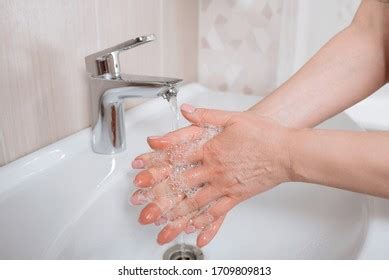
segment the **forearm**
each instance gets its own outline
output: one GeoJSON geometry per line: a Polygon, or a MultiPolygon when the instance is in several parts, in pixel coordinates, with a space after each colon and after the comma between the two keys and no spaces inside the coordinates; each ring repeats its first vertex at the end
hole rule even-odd
{"type": "Polygon", "coordinates": [[[367,0],[363,2],[352,24],[329,42],[302,68],[296,74],[273,93],[265,98],[251,109],[261,115],[269,117],[287,126],[294,127],[312,127],[358,102],[374,92],[386,82],[385,33],[385,15],[389,16],[388,12],[379,7],[385,4],[367,0]]]}
{"type": "Polygon", "coordinates": [[[308,129],[300,129],[292,133],[289,149],[290,154],[291,168],[293,176],[292,180],[299,181],[322,184],[347,190],[389,198],[389,132],[354,132],[323,130],[308,129]]]}

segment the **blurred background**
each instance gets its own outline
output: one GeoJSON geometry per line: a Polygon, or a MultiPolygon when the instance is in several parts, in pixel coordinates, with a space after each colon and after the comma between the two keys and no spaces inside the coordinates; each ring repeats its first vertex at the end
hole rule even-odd
{"type": "MultiPolygon", "coordinates": [[[[0,82],[0,166],[85,128],[90,125],[89,91],[84,63],[84,56],[137,36],[155,33],[158,40],[141,48],[135,48],[121,56],[122,71],[127,73],[181,77],[187,82],[198,82],[212,89],[228,93],[238,93],[252,95],[267,95],[294,73],[302,65],[331,37],[350,23],[361,0],[324,0],[320,1],[296,0],[116,0],[109,1],[95,0],[77,1],[73,0],[0,0],[1,5],[0,14],[0,65],[1,69],[0,82]]],[[[383,88],[380,93],[347,111],[353,118],[369,129],[389,129],[389,118],[385,113],[389,107],[388,89],[383,88]]]]}

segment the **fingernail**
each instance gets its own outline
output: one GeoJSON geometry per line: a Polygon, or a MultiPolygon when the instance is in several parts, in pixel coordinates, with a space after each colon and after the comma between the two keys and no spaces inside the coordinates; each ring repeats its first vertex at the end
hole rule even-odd
{"type": "Polygon", "coordinates": [[[136,187],[146,187],[150,186],[154,184],[154,180],[151,173],[147,170],[144,170],[137,174],[133,182],[136,187]]]}
{"type": "Polygon", "coordinates": [[[141,160],[137,159],[133,161],[132,164],[132,168],[136,169],[140,169],[145,167],[143,160],[141,160]]]}
{"type": "Polygon", "coordinates": [[[187,226],[185,229],[185,233],[187,234],[190,234],[194,232],[195,231],[195,227],[193,225],[189,225],[191,226],[187,226]]]}
{"type": "Polygon", "coordinates": [[[158,239],[157,238],[157,243],[160,245],[164,245],[166,242],[162,240],[158,239]]]}
{"type": "Polygon", "coordinates": [[[135,197],[133,196],[132,195],[129,199],[129,203],[132,205],[136,205],[137,201],[135,197]]]}
{"type": "Polygon", "coordinates": [[[182,112],[183,111],[191,114],[192,113],[196,110],[195,109],[192,105],[187,104],[183,104],[181,107],[182,112]]]}
{"type": "Polygon", "coordinates": [[[143,224],[144,225],[148,224],[153,223],[158,219],[161,214],[159,207],[153,203],[151,203],[143,209],[142,210],[139,216],[139,220],[138,218],[139,223],[143,224]]]}
{"type": "Polygon", "coordinates": [[[145,180],[140,176],[139,176],[135,178],[133,182],[134,185],[139,188],[146,187],[149,185],[146,180],[145,180]]]}
{"type": "Polygon", "coordinates": [[[207,244],[208,240],[208,238],[206,236],[202,235],[203,236],[199,236],[196,243],[197,243],[197,247],[201,248],[203,247],[207,244]]]}
{"type": "Polygon", "coordinates": [[[142,186],[142,182],[143,183],[141,179],[135,178],[133,182],[133,184],[137,187],[138,187],[142,186]]]}
{"type": "Polygon", "coordinates": [[[142,205],[146,204],[149,200],[143,195],[135,194],[130,197],[130,203],[133,205],[142,205]]]}
{"type": "Polygon", "coordinates": [[[147,213],[147,214],[142,217],[141,216],[138,220],[139,222],[140,223],[144,225],[151,223],[155,217],[153,213],[147,213]]]}
{"type": "Polygon", "coordinates": [[[153,135],[152,137],[148,137],[147,140],[148,142],[151,141],[155,140],[159,142],[161,144],[165,144],[169,143],[169,140],[161,136],[161,137],[156,136],[154,137],[153,135]]]}

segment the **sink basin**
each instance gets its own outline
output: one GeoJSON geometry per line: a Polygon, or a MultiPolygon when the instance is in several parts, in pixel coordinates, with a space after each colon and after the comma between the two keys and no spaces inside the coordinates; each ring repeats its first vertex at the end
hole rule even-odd
{"type": "MultiPolygon", "coordinates": [[[[154,241],[160,228],[153,225],[141,226],[137,221],[140,209],[129,205],[128,198],[134,189],[132,181],[136,173],[128,167],[135,156],[149,150],[145,140],[148,135],[162,135],[170,130],[172,121],[169,107],[165,100],[154,99],[126,112],[127,152],[112,156],[93,154],[90,145],[91,129],[84,130],[5,166],[0,169],[0,259],[161,259],[163,254],[172,244],[161,246],[154,241]]],[[[227,217],[219,233],[209,245],[202,249],[205,259],[351,259],[358,257],[365,240],[369,223],[368,198],[363,195],[317,185],[301,183],[287,183],[251,199],[235,208],[227,217]]],[[[197,106],[231,110],[244,110],[258,101],[261,97],[213,92],[198,84],[182,86],[178,103],[187,102],[197,106]]],[[[341,114],[324,123],[321,127],[328,128],[356,130],[360,129],[347,115],[341,114]]],[[[195,235],[185,235],[185,243],[194,244],[195,235]]],[[[186,125],[185,121],[181,119],[181,125],[186,125]]]]}

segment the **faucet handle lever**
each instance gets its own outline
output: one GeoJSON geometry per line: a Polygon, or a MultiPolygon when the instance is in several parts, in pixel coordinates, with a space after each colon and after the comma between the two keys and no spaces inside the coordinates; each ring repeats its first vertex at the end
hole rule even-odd
{"type": "Polygon", "coordinates": [[[136,38],[129,40],[112,47],[108,48],[97,53],[90,55],[93,56],[97,59],[101,59],[105,57],[110,55],[115,52],[119,52],[127,50],[152,41],[156,39],[155,35],[154,34],[150,34],[150,35],[136,37],[136,38]]]}
{"type": "Polygon", "coordinates": [[[85,58],[86,67],[88,72],[95,76],[108,75],[112,78],[120,78],[120,68],[119,53],[126,50],[133,48],[152,41],[156,39],[155,34],[149,34],[151,35],[142,36],[126,41],[117,45],[98,52],[90,55],[85,58]]]}

